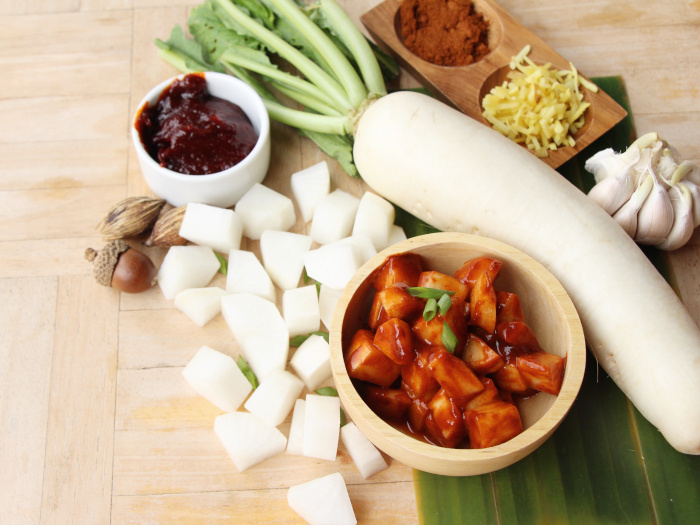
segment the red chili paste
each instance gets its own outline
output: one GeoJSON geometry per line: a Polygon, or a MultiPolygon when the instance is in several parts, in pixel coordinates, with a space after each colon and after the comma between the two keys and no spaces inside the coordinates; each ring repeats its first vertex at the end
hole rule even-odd
{"type": "Polygon", "coordinates": [[[180,173],[194,175],[212,174],[229,168],[241,162],[252,150],[257,142],[258,136],[245,112],[237,105],[209,94],[205,77],[200,73],[193,73],[175,81],[163,91],[155,105],[144,105],[137,119],[136,127],[146,150],[161,166],[180,173]]]}

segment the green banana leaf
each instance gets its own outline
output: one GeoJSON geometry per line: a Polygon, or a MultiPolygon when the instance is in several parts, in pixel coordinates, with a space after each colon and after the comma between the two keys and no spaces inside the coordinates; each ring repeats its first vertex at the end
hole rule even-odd
{"type": "MultiPolygon", "coordinates": [[[[684,455],[674,450],[654,427],[645,420],[590,355],[582,389],[571,411],[550,439],[534,452],[512,466],[490,474],[467,477],[448,477],[413,471],[419,519],[423,525],[512,524],[532,525],[539,524],[685,524],[700,523],[700,456],[684,455]]],[[[629,112],[625,119],[581,153],[559,168],[559,172],[586,193],[593,185],[593,177],[583,167],[584,161],[595,152],[608,147],[623,151],[634,139],[636,134],[625,87],[621,77],[602,77],[593,80],[629,112]]],[[[399,208],[396,218],[409,237],[438,231],[399,208]]],[[[652,248],[644,251],[671,284],[675,286],[669,267],[662,253],[652,248]]]]}

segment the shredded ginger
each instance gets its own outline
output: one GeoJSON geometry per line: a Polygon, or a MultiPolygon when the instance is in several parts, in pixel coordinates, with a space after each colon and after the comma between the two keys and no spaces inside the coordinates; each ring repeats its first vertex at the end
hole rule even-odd
{"type": "Polygon", "coordinates": [[[501,85],[495,87],[483,99],[483,116],[499,132],[518,143],[523,143],[539,157],[548,157],[548,150],[555,150],[561,146],[575,146],[575,141],[573,136],[585,123],[585,112],[591,103],[584,102],[581,86],[597,93],[597,86],[581,77],[571,62],[569,71],[560,71],[552,68],[551,64],[537,65],[527,56],[530,50],[529,44],[516,56],[511,59],[508,79],[501,85]]]}

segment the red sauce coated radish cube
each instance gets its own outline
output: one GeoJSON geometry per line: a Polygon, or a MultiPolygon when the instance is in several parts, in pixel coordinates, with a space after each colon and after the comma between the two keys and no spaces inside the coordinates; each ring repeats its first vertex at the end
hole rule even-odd
{"type": "Polygon", "coordinates": [[[465,414],[465,422],[471,448],[479,449],[498,445],[508,441],[522,432],[522,423],[516,406],[502,401],[496,401],[472,410],[468,410],[465,414]]]}
{"type": "Polygon", "coordinates": [[[468,334],[466,344],[460,356],[473,371],[479,374],[488,374],[494,372],[500,368],[505,364],[504,358],[496,351],[487,344],[483,339],[472,333],[468,334]]]}
{"type": "Polygon", "coordinates": [[[496,291],[497,309],[497,324],[504,322],[519,321],[523,322],[525,321],[519,297],[513,293],[501,291],[496,291]]]}
{"type": "Polygon", "coordinates": [[[388,420],[397,421],[402,419],[411,404],[411,399],[403,389],[391,389],[383,387],[373,386],[366,386],[362,390],[362,397],[369,407],[380,417],[388,420]]]}
{"type": "Polygon", "coordinates": [[[462,409],[448,394],[443,387],[432,398],[428,404],[432,414],[432,418],[438,427],[441,434],[440,438],[449,443],[454,447],[465,435],[466,431],[462,409]]]}
{"type": "Polygon", "coordinates": [[[454,277],[459,280],[467,286],[469,292],[470,292],[480,274],[484,273],[488,273],[493,283],[498,276],[502,265],[500,261],[489,257],[481,256],[465,262],[460,269],[455,272],[454,277]]]}
{"type": "Polygon", "coordinates": [[[392,286],[381,291],[376,294],[386,315],[390,318],[399,318],[411,323],[415,317],[422,314],[425,304],[424,300],[409,294],[404,287],[392,286]]]}
{"type": "Polygon", "coordinates": [[[559,393],[563,379],[566,363],[566,359],[551,353],[543,352],[537,352],[521,356],[516,358],[516,366],[521,375],[530,388],[540,391],[555,395],[559,393]]]}
{"type": "Polygon", "coordinates": [[[413,335],[410,325],[401,319],[394,318],[387,321],[378,327],[374,337],[374,344],[388,357],[397,364],[402,365],[406,364],[412,361],[415,355],[413,343],[413,335]]]}
{"type": "Polygon", "coordinates": [[[494,332],[496,326],[497,310],[496,293],[493,287],[493,282],[488,271],[480,273],[471,290],[470,299],[470,314],[469,325],[473,326],[477,326],[490,333],[494,332]]]}
{"type": "Polygon", "coordinates": [[[429,362],[429,368],[437,381],[450,397],[454,399],[457,404],[462,407],[473,397],[484,390],[484,386],[479,379],[464,361],[443,349],[437,349],[431,356],[429,362]]]}
{"type": "Polygon", "coordinates": [[[413,287],[417,286],[419,276],[422,271],[422,265],[420,256],[412,253],[404,253],[390,256],[387,260],[377,276],[373,284],[375,289],[379,291],[397,284],[403,284],[408,287],[413,287]]]}
{"type": "Polygon", "coordinates": [[[368,340],[363,340],[349,355],[346,360],[346,367],[349,377],[377,385],[387,387],[391,386],[397,379],[401,371],[401,367],[395,363],[379,350],[374,344],[372,339],[368,340]]]}
{"type": "Polygon", "coordinates": [[[417,286],[455,292],[451,297],[452,301],[461,304],[467,299],[468,289],[466,285],[453,277],[437,271],[425,271],[420,274],[417,286]]]}

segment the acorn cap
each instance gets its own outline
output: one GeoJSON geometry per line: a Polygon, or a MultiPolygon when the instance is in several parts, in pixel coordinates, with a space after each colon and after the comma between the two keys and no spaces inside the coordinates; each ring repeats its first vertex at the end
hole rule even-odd
{"type": "Polygon", "coordinates": [[[95,279],[100,284],[109,287],[111,284],[114,269],[121,254],[125,252],[131,248],[124,240],[114,240],[104,246],[101,250],[97,251],[91,248],[87,248],[85,252],[85,258],[89,261],[93,263],[93,268],[95,279]]]}

